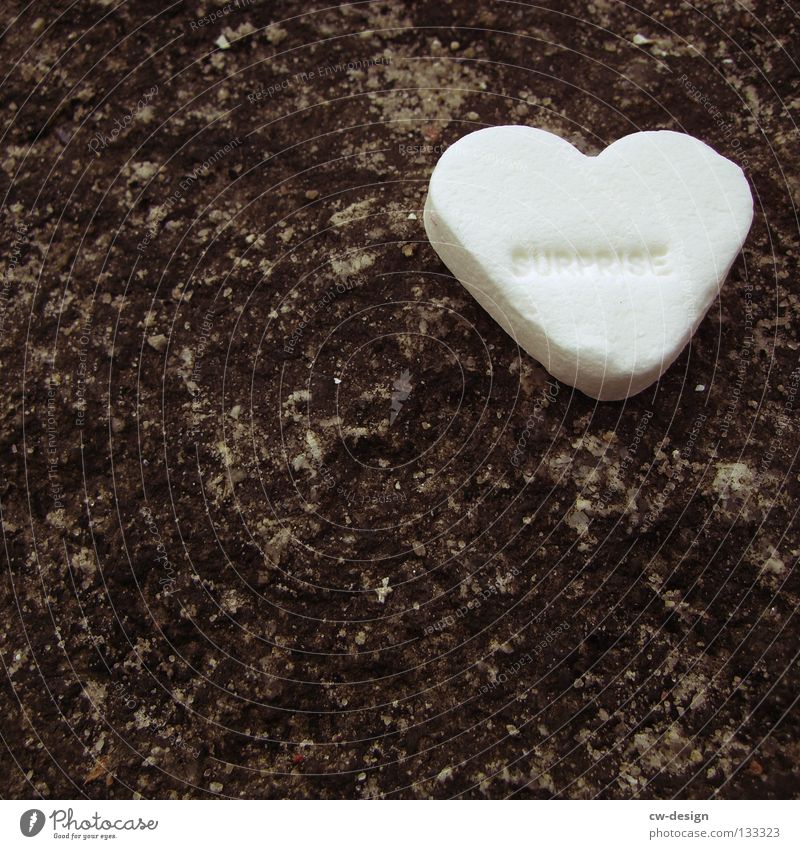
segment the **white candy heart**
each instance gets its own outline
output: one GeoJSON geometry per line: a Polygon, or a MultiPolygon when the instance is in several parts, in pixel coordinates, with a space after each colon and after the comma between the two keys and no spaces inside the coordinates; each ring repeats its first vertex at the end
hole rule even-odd
{"type": "Polygon", "coordinates": [[[670,131],[638,132],[616,141],[596,157],[586,156],[555,134],[524,126],[500,126],[469,133],[445,151],[432,174],[424,214],[425,230],[435,250],[454,275],[513,338],[555,377],[598,400],[619,400],[638,393],[658,379],[688,343],[716,296],[748,233],[754,208],[748,183],[740,168],[694,137],[670,131]]]}

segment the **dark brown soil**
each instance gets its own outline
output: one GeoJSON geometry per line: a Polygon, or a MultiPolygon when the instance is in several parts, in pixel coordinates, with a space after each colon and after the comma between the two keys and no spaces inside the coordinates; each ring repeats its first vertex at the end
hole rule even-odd
{"type": "Polygon", "coordinates": [[[624,3],[364,2],[318,12],[306,2],[232,2],[210,23],[211,3],[6,2],[2,50],[3,153],[2,438],[3,614],[0,626],[3,797],[286,797],[791,797],[798,789],[798,384],[797,186],[798,20],[788,3],[624,3]],[[548,379],[452,278],[426,241],[420,216],[428,179],[442,147],[481,126],[520,122],[559,132],[589,154],[635,129],[684,129],[743,165],[757,198],[754,226],[719,301],[658,387],[623,403],[599,404],[548,379]]]}

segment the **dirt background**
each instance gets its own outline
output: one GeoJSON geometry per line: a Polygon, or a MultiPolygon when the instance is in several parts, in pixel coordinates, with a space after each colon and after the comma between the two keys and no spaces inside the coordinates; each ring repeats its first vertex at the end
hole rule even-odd
{"type": "Polygon", "coordinates": [[[0,629],[3,796],[56,798],[365,797],[788,797],[798,794],[798,319],[798,20],[790,2],[567,2],[363,2],[317,12],[311,3],[60,2],[4,3],[2,14],[3,228],[0,312],[3,572],[0,629]],[[694,341],[656,386],[625,403],[597,403],[549,379],[454,281],[425,240],[421,217],[427,181],[443,146],[480,127],[509,123],[545,127],[592,153],[637,128],[692,132],[745,167],[757,210],[745,249],[694,341]]]}

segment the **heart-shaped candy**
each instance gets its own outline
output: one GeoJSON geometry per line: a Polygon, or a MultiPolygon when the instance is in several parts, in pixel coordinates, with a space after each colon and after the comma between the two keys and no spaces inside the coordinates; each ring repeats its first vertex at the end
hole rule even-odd
{"type": "Polygon", "coordinates": [[[613,143],[597,156],[585,156],[568,142],[549,132],[525,126],[499,126],[470,133],[444,151],[431,177],[423,221],[432,246],[451,271],[498,323],[555,377],[598,400],[618,400],[636,394],[657,380],[685,347],[714,300],[749,231],[753,215],[752,195],[742,169],[696,138],[671,131],[636,132],[613,143]]]}

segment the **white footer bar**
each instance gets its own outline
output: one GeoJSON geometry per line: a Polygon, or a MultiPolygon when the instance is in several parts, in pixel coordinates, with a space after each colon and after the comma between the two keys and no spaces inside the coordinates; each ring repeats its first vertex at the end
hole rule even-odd
{"type": "Polygon", "coordinates": [[[462,801],[449,803],[425,801],[243,801],[221,800],[195,801],[52,801],[0,801],[0,846],[33,846],[41,844],[91,843],[121,846],[263,847],[310,847],[329,849],[439,847],[495,849],[558,846],[622,849],[629,847],[761,847],[800,846],[800,801],[716,801],[712,802],[608,801],[462,801]]]}

